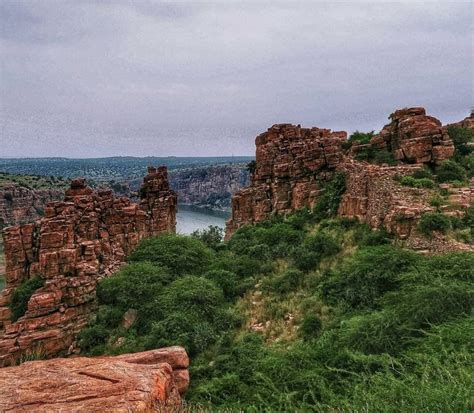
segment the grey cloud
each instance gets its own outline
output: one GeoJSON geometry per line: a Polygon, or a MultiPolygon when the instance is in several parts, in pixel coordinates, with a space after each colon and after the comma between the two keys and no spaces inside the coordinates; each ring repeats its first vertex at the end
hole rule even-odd
{"type": "Polygon", "coordinates": [[[348,130],[376,130],[382,127],[391,111],[398,107],[422,105],[445,123],[465,117],[472,103],[472,8],[470,2],[370,2],[214,2],[100,1],[4,0],[0,5],[2,29],[0,88],[2,126],[0,156],[208,155],[254,153],[254,136],[274,123],[289,122],[348,130]]]}

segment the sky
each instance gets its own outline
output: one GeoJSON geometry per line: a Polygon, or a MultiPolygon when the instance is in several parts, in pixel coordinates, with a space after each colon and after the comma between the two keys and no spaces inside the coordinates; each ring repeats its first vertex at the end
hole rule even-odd
{"type": "Polygon", "coordinates": [[[379,131],[396,108],[421,106],[444,123],[464,119],[473,105],[473,5],[472,1],[456,2],[406,2],[220,1],[215,2],[122,0],[0,0],[0,157],[29,157],[174,156],[254,155],[254,137],[276,123],[291,123],[350,131],[379,131]]]}

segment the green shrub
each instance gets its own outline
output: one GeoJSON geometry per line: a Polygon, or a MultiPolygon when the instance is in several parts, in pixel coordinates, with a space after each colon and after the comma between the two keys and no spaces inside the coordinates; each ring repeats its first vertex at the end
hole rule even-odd
{"type": "Polygon", "coordinates": [[[450,137],[453,141],[455,148],[455,158],[459,159],[461,157],[466,156],[474,152],[474,147],[470,143],[474,142],[474,132],[470,129],[454,126],[450,126],[448,129],[448,133],[450,137]]]}
{"type": "Polygon", "coordinates": [[[438,181],[443,183],[445,182],[458,181],[462,182],[466,180],[466,172],[463,167],[456,162],[452,160],[445,160],[440,166],[436,168],[436,173],[438,181]]]}
{"type": "Polygon", "coordinates": [[[306,341],[311,340],[317,338],[321,330],[322,326],[322,322],[316,314],[309,314],[304,317],[303,321],[300,326],[299,331],[300,336],[306,341]]]}
{"type": "Polygon", "coordinates": [[[353,235],[354,241],[358,246],[376,246],[385,244],[390,243],[391,239],[387,231],[383,228],[375,230],[366,224],[358,224],[355,230],[353,235]]]}
{"type": "Polygon", "coordinates": [[[412,176],[405,176],[401,178],[400,183],[403,185],[412,187],[417,188],[434,188],[435,184],[433,183],[435,182],[430,179],[426,178],[415,178],[412,176]]]}
{"type": "Polygon", "coordinates": [[[197,230],[192,233],[191,236],[199,240],[204,243],[207,247],[215,249],[220,245],[223,239],[224,235],[224,229],[218,226],[210,225],[207,229],[197,230]]]}
{"type": "Polygon", "coordinates": [[[323,258],[332,256],[338,253],[341,249],[339,243],[328,233],[324,231],[320,231],[313,236],[309,236],[304,242],[302,246],[293,250],[292,255],[292,260],[297,268],[303,271],[309,271],[315,268],[323,258]]]}
{"type": "Polygon", "coordinates": [[[265,286],[271,290],[279,294],[284,294],[296,290],[301,283],[304,276],[302,272],[294,269],[289,269],[279,276],[270,279],[266,281],[265,286]]]}
{"type": "Polygon", "coordinates": [[[428,179],[432,181],[436,180],[435,179],[435,177],[431,171],[425,167],[424,167],[415,171],[411,176],[416,179],[428,179]]]}
{"type": "Polygon", "coordinates": [[[340,268],[331,273],[327,274],[320,287],[322,296],[331,303],[345,302],[353,307],[375,307],[379,298],[387,292],[397,288],[400,284],[400,275],[411,268],[420,259],[415,253],[387,245],[387,246],[366,247],[359,250],[349,259],[343,262],[340,268]]]}
{"type": "Polygon", "coordinates": [[[290,253],[293,247],[301,242],[304,234],[287,223],[282,222],[278,222],[273,225],[267,226],[262,225],[258,226],[246,226],[240,229],[236,232],[228,243],[230,250],[238,254],[244,254],[260,260],[265,260],[270,258],[285,257],[290,253]]]}
{"type": "Polygon", "coordinates": [[[165,314],[170,314],[174,312],[181,312],[185,311],[193,316],[205,318],[213,315],[217,307],[223,303],[223,292],[211,281],[201,277],[191,276],[187,276],[182,278],[177,279],[166,288],[160,300],[161,305],[165,314]]]}
{"type": "Polygon", "coordinates": [[[170,235],[161,235],[163,236],[154,237],[142,240],[129,258],[129,262],[151,261],[154,264],[172,269],[176,275],[195,274],[199,275],[205,272],[208,268],[211,262],[212,254],[210,250],[200,241],[194,238],[184,236],[170,235]]]}
{"type": "Polygon", "coordinates": [[[211,270],[204,274],[204,277],[212,281],[221,288],[224,294],[225,298],[230,299],[242,294],[246,290],[238,287],[240,287],[238,278],[236,274],[230,271],[222,270],[211,270]]]}
{"type": "Polygon", "coordinates": [[[28,303],[33,293],[44,285],[44,280],[40,277],[35,277],[25,281],[13,291],[10,302],[9,306],[11,311],[11,320],[16,321],[26,313],[28,307],[28,303]]]}
{"type": "Polygon", "coordinates": [[[443,202],[443,199],[438,195],[434,195],[430,200],[430,205],[437,208],[438,209],[442,206],[443,202]]]}
{"type": "Polygon", "coordinates": [[[336,173],[331,180],[324,185],[324,191],[317,203],[314,210],[314,213],[317,219],[321,219],[328,218],[332,217],[336,215],[342,197],[345,191],[346,187],[346,179],[344,173],[336,173]]]}
{"type": "Polygon", "coordinates": [[[463,218],[463,225],[468,228],[474,228],[474,205],[470,205],[466,210],[464,215],[463,218]]]}
{"type": "Polygon", "coordinates": [[[92,354],[96,355],[101,354],[104,349],[107,340],[109,336],[109,331],[105,327],[100,324],[94,324],[83,329],[80,333],[78,337],[79,341],[79,345],[83,350],[88,351],[94,350],[92,354]]]}
{"type": "Polygon", "coordinates": [[[373,162],[379,165],[385,164],[392,165],[392,166],[397,164],[397,163],[393,155],[389,150],[385,149],[378,149],[373,151],[373,162]]]}
{"type": "Polygon", "coordinates": [[[420,220],[419,224],[419,228],[422,233],[429,235],[434,231],[438,231],[442,233],[446,233],[451,227],[450,218],[438,212],[428,213],[423,214],[420,220]]]}
{"type": "Polygon", "coordinates": [[[356,142],[362,144],[366,144],[370,143],[370,141],[374,136],[374,131],[369,132],[367,133],[356,131],[350,135],[349,140],[349,141],[354,142],[356,142]]]}
{"type": "Polygon", "coordinates": [[[123,267],[118,273],[101,281],[97,287],[97,294],[100,303],[116,307],[124,312],[131,308],[138,310],[138,324],[142,326],[146,325],[152,319],[159,316],[160,312],[160,307],[155,305],[154,299],[162,293],[164,286],[170,283],[173,279],[169,269],[158,267],[148,262],[137,262],[123,267]]]}

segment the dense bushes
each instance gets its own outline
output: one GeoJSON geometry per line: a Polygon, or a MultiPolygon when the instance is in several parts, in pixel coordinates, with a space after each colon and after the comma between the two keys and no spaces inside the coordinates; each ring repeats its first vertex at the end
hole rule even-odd
{"type": "Polygon", "coordinates": [[[204,244],[198,240],[190,237],[170,235],[165,235],[159,237],[149,238],[142,241],[139,248],[134,251],[129,258],[129,262],[149,261],[171,269],[178,275],[191,274],[202,274],[207,268],[211,260],[212,254],[210,250],[206,248],[204,244]]]}
{"type": "Polygon", "coordinates": [[[169,345],[184,345],[191,356],[191,380],[187,400],[214,411],[469,411],[469,367],[474,349],[467,338],[474,328],[471,310],[474,303],[473,273],[474,254],[467,252],[428,257],[391,245],[387,234],[350,220],[318,218],[314,212],[302,211],[287,218],[275,217],[258,225],[239,229],[227,244],[214,244],[213,250],[197,239],[188,242],[185,237],[167,236],[139,244],[132,261],[117,274],[101,282],[98,292],[101,305],[95,321],[81,333],[81,345],[87,352],[95,354],[135,351],[169,345]],[[197,250],[203,252],[204,260],[194,269],[176,261],[175,256],[161,250],[181,253],[192,260],[197,250]],[[133,308],[138,318],[126,329],[123,319],[133,308]],[[249,332],[256,323],[263,332],[249,332]]]}
{"type": "Polygon", "coordinates": [[[456,162],[452,160],[446,160],[436,169],[436,173],[438,181],[444,183],[442,182],[464,181],[466,178],[466,172],[463,167],[456,162]]]}
{"type": "Polygon", "coordinates": [[[423,214],[421,218],[419,223],[419,227],[420,231],[429,236],[433,231],[437,231],[442,233],[446,233],[451,227],[451,223],[449,218],[441,213],[437,212],[432,213],[427,213],[423,214]]]}
{"type": "Polygon", "coordinates": [[[35,277],[25,281],[17,288],[13,291],[10,302],[9,306],[12,314],[10,320],[15,321],[26,313],[28,305],[28,301],[36,290],[40,288],[44,285],[44,280],[40,277],[35,277]]]}
{"type": "Polygon", "coordinates": [[[268,345],[255,333],[221,341],[212,354],[195,359],[193,379],[188,399],[211,404],[215,408],[255,411],[265,410],[274,411],[366,411],[368,400],[373,411],[468,411],[469,377],[468,360],[472,359],[472,345],[467,346],[466,333],[474,330],[474,320],[470,315],[474,297],[471,270],[474,257],[471,253],[455,254],[427,258],[390,246],[364,248],[324,276],[318,292],[338,305],[345,303],[331,322],[324,324],[315,312],[307,312],[300,325],[299,334],[303,341],[296,340],[290,344],[268,345]],[[328,290],[329,280],[335,288],[328,290]],[[364,308],[373,308],[369,313],[364,308]]]}
{"type": "Polygon", "coordinates": [[[194,231],[191,235],[192,237],[196,238],[201,241],[207,246],[214,249],[218,247],[222,241],[224,237],[224,230],[220,227],[214,225],[210,225],[207,229],[199,230],[194,231]]]}
{"type": "Polygon", "coordinates": [[[414,253],[405,250],[393,248],[392,246],[376,246],[361,249],[355,253],[353,257],[345,261],[341,267],[331,272],[321,285],[321,294],[329,303],[338,304],[346,303],[352,307],[359,308],[375,308],[379,299],[387,292],[397,288],[400,284],[400,274],[410,269],[418,261],[418,256],[414,253]]]}
{"type": "Polygon", "coordinates": [[[416,178],[412,176],[404,176],[399,182],[403,185],[408,186],[416,188],[434,188],[435,185],[433,180],[432,180],[428,178],[416,178]]]}

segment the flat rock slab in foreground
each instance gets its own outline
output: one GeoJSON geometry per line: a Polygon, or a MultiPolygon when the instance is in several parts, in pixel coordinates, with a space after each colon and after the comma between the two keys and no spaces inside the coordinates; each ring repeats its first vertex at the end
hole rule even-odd
{"type": "Polygon", "coordinates": [[[185,350],[179,346],[114,357],[88,358],[84,357],[27,362],[19,366],[0,369],[0,411],[17,412],[145,412],[169,411],[181,401],[180,395],[187,389],[189,378],[187,369],[189,361],[185,350]]]}

